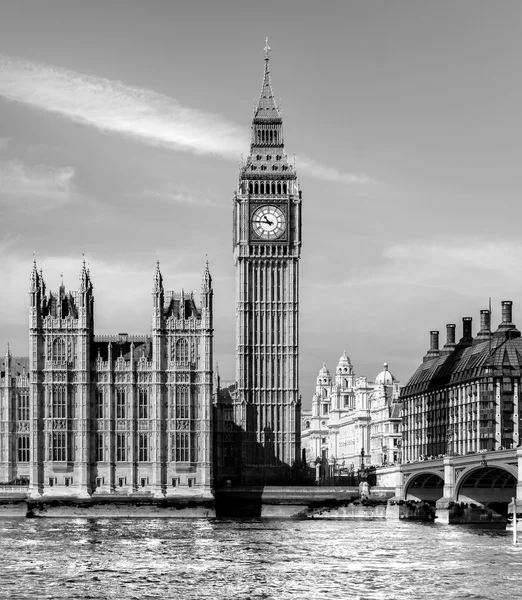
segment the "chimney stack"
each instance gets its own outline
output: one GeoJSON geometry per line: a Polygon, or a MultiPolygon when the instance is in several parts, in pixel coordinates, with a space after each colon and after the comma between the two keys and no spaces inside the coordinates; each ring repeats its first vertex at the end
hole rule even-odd
{"type": "Polygon", "coordinates": [[[490,310],[486,309],[480,311],[480,330],[477,334],[475,341],[480,340],[488,339],[491,335],[491,315],[490,310]]]}
{"type": "Polygon", "coordinates": [[[470,345],[473,339],[472,336],[472,317],[463,317],[462,321],[463,323],[463,336],[459,343],[465,345],[470,345]]]}
{"type": "Polygon", "coordinates": [[[509,339],[520,337],[520,333],[512,321],[512,301],[502,301],[502,321],[498,327],[497,332],[501,332],[505,334],[509,339]]]}
{"type": "Polygon", "coordinates": [[[430,348],[424,358],[427,360],[440,356],[439,345],[439,331],[430,331],[430,348]]]}
{"type": "Polygon", "coordinates": [[[443,352],[447,353],[451,352],[455,349],[456,345],[455,341],[456,333],[456,324],[446,324],[446,343],[443,348],[443,352]]]}
{"type": "Polygon", "coordinates": [[[501,325],[513,325],[512,320],[512,301],[502,301],[501,306],[502,304],[502,321],[501,325]]]}

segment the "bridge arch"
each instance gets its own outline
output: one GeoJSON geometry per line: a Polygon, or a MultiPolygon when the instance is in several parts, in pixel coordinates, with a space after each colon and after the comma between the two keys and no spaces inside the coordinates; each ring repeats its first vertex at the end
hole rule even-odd
{"type": "Polygon", "coordinates": [[[404,497],[407,500],[421,500],[434,503],[443,496],[444,483],[443,472],[434,470],[426,470],[417,474],[411,475],[405,486],[404,497]]]}
{"type": "Polygon", "coordinates": [[[474,503],[493,508],[498,512],[500,508],[505,507],[516,494],[516,490],[518,475],[517,468],[507,464],[493,464],[488,466],[481,465],[469,467],[460,472],[456,481],[455,498],[456,502],[474,503]]]}

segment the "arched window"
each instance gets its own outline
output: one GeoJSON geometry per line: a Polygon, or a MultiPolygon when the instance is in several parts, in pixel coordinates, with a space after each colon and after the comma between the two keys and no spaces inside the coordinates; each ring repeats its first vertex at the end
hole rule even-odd
{"type": "Polygon", "coordinates": [[[190,358],[189,348],[187,340],[183,338],[183,339],[178,340],[176,347],[176,361],[180,363],[185,363],[189,362],[190,358]]]}
{"type": "Polygon", "coordinates": [[[277,131],[274,131],[274,140],[277,144],[277,131]]]}
{"type": "Polygon", "coordinates": [[[263,194],[265,193],[264,188],[265,188],[264,183],[260,183],[260,193],[263,194]]]}
{"type": "Polygon", "coordinates": [[[285,183],[283,183],[283,194],[287,194],[287,184],[285,183]]]}
{"type": "Polygon", "coordinates": [[[53,342],[52,358],[56,361],[63,362],[66,360],[66,351],[65,342],[63,338],[56,338],[53,342]]]}
{"type": "Polygon", "coordinates": [[[324,388],[323,387],[322,393],[322,397],[325,398],[327,397],[327,390],[324,388]]]}
{"type": "Polygon", "coordinates": [[[190,419],[190,391],[188,386],[184,385],[178,385],[176,391],[176,419],[190,419]]]}
{"type": "Polygon", "coordinates": [[[273,142],[273,133],[274,132],[270,131],[270,142],[273,142]]]}
{"type": "Polygon", "coordinates": [[[261,140],[261,133],[259,130],[257,133],[258,142],[262,141],[261,140]]]}
{"type": "Polygon", "coordinates": [[[259,193],[259,187],[257,182],[256,181],[254,188],[254,193],[257,194],[259,193]]]}
{"type": "Polygon", "coordinates": [[[276,186],[274,182],[272,182],[272,187],[271,185],[272,190],[272,194],[275,194],[276,192],[276,186]]]}
{"type": "Polygon", "coordinates": [[[277,186],[277,194],[281,194],[281,183],[278,183],[277,186]]]}
{"type": "Polygon", "coordinates": [[[252,194],[253,192],[253,186],[251,182],[249,184],[249,193],[252,194]]]}

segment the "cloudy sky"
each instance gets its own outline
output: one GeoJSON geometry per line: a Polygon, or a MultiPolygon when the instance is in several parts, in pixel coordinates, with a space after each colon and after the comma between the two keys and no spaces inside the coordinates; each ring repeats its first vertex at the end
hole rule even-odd
{"type": "Polygon", "coordinates": [[[445,325],[472,315],[476,331],[479,313],[491,296],[496,327],[501,300],[513,299],[515,320],[522,327],[522,259],[520,183],[522,156],[522,4],[517,1],[288,0],[144,1],[3,0],[0,9],[0,347],[9,342],[16,355],[27,355],[28,279],[34,251],[49,288],[57,289],[62,271],[67,289],[76,289],[83,252],[89,262],[95,290],[97,333],[146,333],[150,326],[152,277],[158,255],[167,289],[198,290],[207,253],[215,283],[215,352],[223,379],[234,379],[234,271],[231,240],[232,202],[241,155],[247,153],[252,109],[261,88],[265,37],[269,37],[273,89],[283,111],[287,153],[295,159],[303,193],[304,226],[301,266],[301,391],[307,407],[323,360],[333,369],[345,348],[358,374],[374,378],[384,361],[404,384],[429,346],[429,329],[445,330],[445,325]]]}

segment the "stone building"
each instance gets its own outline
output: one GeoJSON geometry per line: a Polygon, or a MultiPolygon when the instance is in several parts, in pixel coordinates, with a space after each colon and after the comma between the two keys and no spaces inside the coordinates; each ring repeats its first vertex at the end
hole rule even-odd
{"type": "Polygon", "coordinates": [[[157,496],[182,494],[205,496],[210,494],[212,485],[212,445],[211,441],[213,316],[212,311],[212,282],[207,263],[201,287],[201,306],[197,307],[193,294],[165,292],[158,262],[154,276],[152,294],[152,325],[150,334],[137,336],[122,334],[96,337],[94,326],[94,294],[90,275],[83,262],[78,291],[66,292],[63,283],[57,293],[47,293],[42,271],[38,272],[35,261],[30,277],[29,358],[13,358],[8,351],[1,365],[0,394],[0,482],[28,477],[32,496],[59,494],[86,496],[93,494],[150,492],[157,496]]]}
{"type": "Polygon", "coordinates": [[[496,331],[491,332],[491,315],[489,310],[481,310],[480,329],[474,339],[472,335],[472,317],[463,317],[462,338],[456,343],[455,324],[447,324],[447,340],[443,347],[439,349],[439,331],[430,332],[430,347],[421,364],[401,391],[403,406],[403,456],[405,460],[415,460],[432,456],[462,454],[520,446],[521,427],[520,420],[521,409],[520,396],[522,353],[522,341],[520,332],[512,322],[512,302],[505,300],[502,304],[502,321],[496,331]]]}
{"type": "Polygon", "coordinates": [[[274,99],[270,78],[269,49],[266,45],[264,73],[260,97],[252,119],[250,153],[240,170],[238,187],[234,197],[233,229],[236,278],[236,383],[216,396],[216,466],[222,480],[246,483],[282,483],[290,481],[295,474],[300,458],[300,416],[301,402],[298,385],[299,337],[299,261],[301,250],[301,195],[294,167],[288,160],[284,144],[282,115],[274,99]]]}
{"type": "Polygon", "coordinates": [[[316,391],[313,397],[311,411],[303,411],[301,440],[304,458],[309,466],[317,462],[318,457],[322,461],[329,461],[338,473],[357,470],[362,464],[378,466],[401,461],[401,422],[399,397],[399,383],[388,369],[388,365],[384,362],[384,368],[376,377],[374,382],[368,381],[366,377],[356,377],[349,357],[345,351],[340,358],[333,378],[324,363],[317,377],[316,391]]]}

